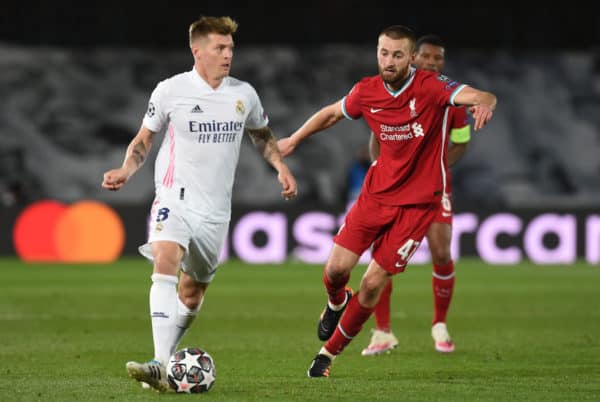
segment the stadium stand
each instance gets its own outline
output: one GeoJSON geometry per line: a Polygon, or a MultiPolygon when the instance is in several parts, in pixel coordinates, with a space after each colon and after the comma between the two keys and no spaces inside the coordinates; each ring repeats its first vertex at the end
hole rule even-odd
{"type": "MultiPolygon", "coordinates": [[[[15,199],[26,200],[47,197],[68,202],[83,198],[92,198],[122,204],[146,202],[153,197],[152,167],[143,168],[124,190],[115,194],[103,191],[99,185],[102,172],[123,160],[123,147],[138,129],[150,93],[159,79],[191,68],[192,60],[187,52],[109,48],[94,51],[56,48],[35,49],[13,45],[0,45],[0,91],[6,95],[0,114],[0,170],[2,199],[15,202],[7,193],[9,179],[27,193],[15,199]]],[[[481,132],[475,133],[467,155],[454,169],[454,193],[459,203],[511,207],[595,207],[600,203],[600,56],[593,51],[486,52],[452,49],[448,56],[446,73],[457,80],[496,92],[500,101],[494,120],[481,132]]],[[[236,51],[232,75],[252,83],[259,93],[277,136],[288,135],[321,106],[341,98],[359,77],[376,73],[373,46],[327,45],[309,49],[281,46],[255,46],[236,51]]],[[[298,179],[301,195],[298,202],[309,200],[339,206],[344,201],[347,171],[358,148],[367,142],[369,133],[366,123],[348,121],[337,125],[327,133],[312,137],[288,160],[298,179]]],[[[281,202],[277,183],[269,178],[273,173],[246,139],[243,145],[233,202],[249,206],[275,205],[281,202]]]]}

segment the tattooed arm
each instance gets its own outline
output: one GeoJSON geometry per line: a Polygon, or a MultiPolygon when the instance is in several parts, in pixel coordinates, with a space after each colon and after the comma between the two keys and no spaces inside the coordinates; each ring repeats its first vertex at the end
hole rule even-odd
{"type": "Polygon", "coordinates": [[[114,191],[120,190],[129,179],[143,164],[151,148],[154,132],[142,126],[137,134],[128,146],[123,164],[120,168],[110,170],[105,173],[102,187],[114,191]]]}
{"type": "Polygon", "coordinates": [[[276,168],[275,163],[283,161],[277,145],[275,137],[271,129],[267,126],[260,129],[249,129],[248,132],[256,149],[257,149],[268,162],[276,168]]]}
{"type": "Polygon", "coordinates": [[[297,194],[297,185],[294,177],[290,172],[286,164],[283,162],[281,154],[279,151],[276,140],[272,131],[267,125],[266,127],[259,129],[249,129],[248,132],[255,147],[262,155],[278,172],[278,179],[282,186],[282,196],[286,199],[294,198],[297,194]]]}

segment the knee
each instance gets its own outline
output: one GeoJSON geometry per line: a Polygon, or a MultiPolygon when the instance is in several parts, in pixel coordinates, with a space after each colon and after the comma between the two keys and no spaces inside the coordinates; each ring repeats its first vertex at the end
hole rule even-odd
{"type": "Polygon", "coordinates": [[[152,242],[152,253],[154,268],[154,272],[169,275],[177,275],[178,270],[185,251],[182,246],[174,242],[166,241],[152,242]]]}
{"type": "Polygon", "coordinates": [[[155,272],[167,274],[176,274],[179,267],[179,261],[176,255],[172,253],[163,252],[159,252],[154,255],[154,266],[155,272]]]}
{"type": "Polygon", "coordinates": [[[349,275],[352,267],[347,267],[342,264],[333,261],[327,263],[325,268],[327,276],[333,281],[340,280],[349,275]]]}
{"type": "Polygon", "coordinates": [[[434,265],[444,265],[448,264],[451,260],[451,254],[449,245],[443,244],[433,246],[430,248],[432,257],[432,261],[434,265]]]}
{"type": "Polygon", "coordinates": [[[364,276],[362,280],[360,285],[359,300],[361,304],[365,307],[371,308],[375,306],[379,299],[381,291],[383,288],[382,284],[375,278],[367,276],[364,276]]]}

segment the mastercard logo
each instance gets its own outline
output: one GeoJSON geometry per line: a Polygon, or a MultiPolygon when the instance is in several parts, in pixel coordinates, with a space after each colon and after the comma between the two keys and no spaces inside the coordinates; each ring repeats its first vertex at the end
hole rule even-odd
{"type": "Polygon", "coordinates": [[[117,213],[107,205],[96,201],[81,201],[69,205],[53,200],[45,200],[31,204],[19,215],[14,226],[13,239],[16,252],[21,259],[28,262],[102,263],[114,262],[121,255],[125,241],[125,232],[123,223],[117,213]]]}

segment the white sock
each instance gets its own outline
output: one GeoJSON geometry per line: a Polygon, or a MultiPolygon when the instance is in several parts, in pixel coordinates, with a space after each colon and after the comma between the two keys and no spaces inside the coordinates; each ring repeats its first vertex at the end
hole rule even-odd
{"type": "Polygon", "coordinates": [[[153,283],[150,289],[150,309],[154,347],[154,358],[164,365],[168,363],[170,356],[174,353],[175,345],[175,324],[177,313],[177,289],[178,277],[171,275],[167,275],[155,273],[151,277],[153,283]]]}
{"type": "Polygon", "coordinates": [[[175,324],[175,346],[176,348],[181,339],[196,317],[201,308],[203,301],[203,297],[197,307],[193,310],[189,308],[177,297],[177,314],[175,324]]]}
{"type": "Polygon", "coordinates": [[[330,358],[331,360],[335,359],[336,355],[334,355],[331,353],[323,346],[318,353],[324,355],[330,358]]]}
{"type": "Polygon", "coordinates": [[[328,305],[330,309],[334,311],[338,311],[342,309],[346,304],[348,300],[348,295],[346,291],[345,294],[345,298],[343,303],[339,305],[335,305],[328,301],[328,305]]]}

